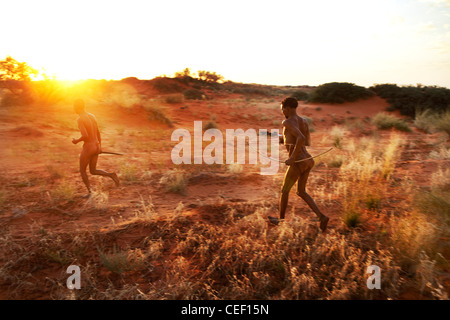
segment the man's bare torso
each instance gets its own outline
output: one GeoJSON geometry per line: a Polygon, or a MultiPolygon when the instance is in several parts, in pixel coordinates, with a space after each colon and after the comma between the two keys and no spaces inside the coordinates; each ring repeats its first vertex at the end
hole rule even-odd
{"type": "MultiPolygon", "coordinates": [[[[301,145],[301,149],[298,156],[298,159],[308,157],[310,156],[305,147],[310,145],[310,136],[307,121],[303,118],[299,116],[298,116],[284,120],[290,122],[293,126],[297,127],[306,138],[306,144],[301,145]]],[[[297,139],[292,133],[290,133],[288,128],[284,125],[283,130],[284,145],[285,145],[290,157],[294,150],[297,139]]]]}

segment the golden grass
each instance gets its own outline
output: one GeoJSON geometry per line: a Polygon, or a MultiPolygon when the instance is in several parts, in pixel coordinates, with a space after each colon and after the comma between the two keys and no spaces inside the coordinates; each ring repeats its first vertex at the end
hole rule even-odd
{"type": "Polygon", "coordinates": [[[376,210],[380,208],[380,204],[383,200],[384,194],[394,170],[395,164],[401,152],[401,140],[399,136],[392,133],[386,146],[381,146],[376,142],[374,138],[368,138],[360,139],[359,144],[352,141],[348,143],[349,147],[347,151],[347,160],[340,165],[340,177],[337,182],[335,192],[341,196],[341,202],[344,222],[349,226],[354,227],[362,223],[362,215],[365,209],[376,210]]]}
{"type": "Polygon", "coordinates": [[[164,173],[160,179],[159,183],[167,192],[171,192],[181,194],[185,194],[187,185],[189,178],[187,173],[182,170],[173,169],[175,170],[170,170],[164,173]]]}

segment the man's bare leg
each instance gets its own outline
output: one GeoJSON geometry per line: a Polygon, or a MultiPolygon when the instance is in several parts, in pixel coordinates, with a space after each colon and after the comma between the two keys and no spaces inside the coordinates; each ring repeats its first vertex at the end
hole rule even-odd
{"type": "Polygon", "coordinates": [[[82,179],[82,180],[86,187],[88,191],[88,193],[85,197],[89,196],[91,193],[90,183],[87,175],[86,170],[90,160],[88,154],[83,150],[80,155],[79,163],[80,167],[80,172],[82,179]]]}
{"type": "Polygon", "coordinates": [[[298,181],[298,186],[297,195],[303,199],[318,217],[320,221],[320,228],[323,232],[326,230],[329,219],[328,217],[323,214],[317,206],[315,202],[312,198],[306,191],[306,185],[310,170],[311,169],[307,169],[304,173],[302,173],[298,181]]]}
{"type": "Polygon", "coordinates": [[[277,224],[285,219],[285,213],[288,205],[289,193],[292,188],[297,180],[299,176],[299,172],[297,168],[291,165],[286,171],[281,192],[279,203],[279,218],[269,216],[269,219],[272,223],[277,224]]]}
{"type": "Polygon", "coordinates": [[[120,182],[116,173],[110,173],[103,170],[100,170],[96,168],[97,163],[98,159],[98,154],[96,154],[91,157],[89,164],[90,173],[93,175],[98,175],[110,177],[115,183],[116,187],[120,185],[120,182]]]}

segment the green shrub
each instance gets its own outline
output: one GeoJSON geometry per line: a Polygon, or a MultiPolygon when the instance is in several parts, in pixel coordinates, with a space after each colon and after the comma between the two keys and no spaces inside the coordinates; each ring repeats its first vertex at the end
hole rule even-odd
{"type": "Polygon", "coordinates": [[[299,101],[307,101],[309,98],[309,94],[307,92],[300,90],[299,90],[292,93],[291,96],[292,97],[296,98],[299,101]]]}
{"type": "Polygon", "coordinates": [[[357,86],[351,83],[342,83],[335,82],[323,84],[318,87],[311,93],[310,98],[310,102],[325,103],[341,103],[355,101],[361,99],[365,99],[373,96],[373,92],[363,87],[357,86]]]}
{"type": "Polygon", "coordinates": [[[385,99],[391,105],[390,108],[394,110],[399,110],[401,114],[414,118],[417,113],[430,109],[434,112],[444,112],[450,109],[450,89],[432,86],[428,87],[419,86],[415,87],[411,86],[400,87],[394,84],[380,84],[369,88],[372,90],[379,96],[385,99]]]}

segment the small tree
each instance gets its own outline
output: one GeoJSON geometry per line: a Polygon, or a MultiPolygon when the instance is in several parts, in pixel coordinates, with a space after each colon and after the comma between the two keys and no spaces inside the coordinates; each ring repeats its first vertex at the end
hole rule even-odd
{"type": "Polygon", "coordinates": [[[220,82],[224,80],[224,78],[223,76],[216,73],[217,72],[202,71],[198,71],[198,78],[203,81],[216,83],[220,82]]]}
{"type": "Polygon", "coordinates": [[[176,78],[191,77],[192,77],[190,68],[186,68],[182,71],[176,72],[175,75],[176,78]]]}
{"type": "MultiPolygon", "coordinates": [[[[19,62],[10,56],[5,59],[0,61],[0,86],[5,88],[9,90],[16,95],[17,83],[18,82],[28,82],[32,80],[32,76],[38,76],[38,71],[30,66],[24,62],[19,62]]],[[[18,85],[23,88],[25,86],[18,85]]]]}

